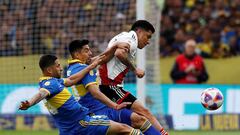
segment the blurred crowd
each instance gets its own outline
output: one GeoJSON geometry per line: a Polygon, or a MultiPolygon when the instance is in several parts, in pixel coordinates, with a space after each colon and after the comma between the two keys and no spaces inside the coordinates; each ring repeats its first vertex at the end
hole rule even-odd
{"type": "Polygon", "coordinates": [[[105,49],[109,40],[110,40],[113,35],[127,29],[135,20],[135,0],[91,0],[93,1],[87,0],[0,0],[0,21],[1,19],[0,28],[0,56],[26,55],[30,54],[49,53],[57,54],[59,56],[67,56],[67,45],[72,39],[86,38],[92,41],[91,46],[93,48],[93,52],[97,53],[103,51],[100,49],[105,49]]]}
{"type": "Polygon", "coordinates": [[[179,54],[184,51],[184,44],[186,40],[191,39],[195,39],[197,42],[197,47],[196,52],[205,58],[221,58],[226,57],[235,56],[240,54],[240,0],[166,0],[165,6],[163,10],[161,23],[160,46],[160,52],[162,57],[171,56],[179,54]]]}
{"type": "MultiPolygon", "coordinates": [[[[0,0],[0,56],[7,56],[49,53],[57,54],[59,56],[67,56],[67,45],[72,39],[86,38],[93,42],[90,44],[96,54],[103,51],[106,47],[108,42],[112,36],[122,31],[127,30],[136,19],[136,0],[0,0]]],[[[197,42],[197,53],[206,58],[218,58],[234,56],[240,54],[240,0],[165,0],[165,3],[161,18],[160,45],[160,53],[162,57],[174,56],[183,52],[184,48],[183,44],[188,39],[195,39],[197,42]]]]}

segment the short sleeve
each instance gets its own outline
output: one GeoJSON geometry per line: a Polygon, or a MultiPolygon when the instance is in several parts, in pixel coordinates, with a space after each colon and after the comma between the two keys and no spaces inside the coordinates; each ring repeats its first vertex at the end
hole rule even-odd
{"type": "Polygon", "coordinates": [[[136,38],[134,34],[127,33],[127,34],[120,37],[119,38],[119,42],[123,42],[129,44],[130,46],[130,51],[135,51],[137,49],[137,45],[136,38]]]}
{"type": "Polygon", "coordinates": [[[48,80],[45,82],[43,84],[41,88],[42,89],[48,92],[49,94],[49,96],[53,96],[59,93],[64,87],[61,83],[64,83],[64,80],[63,79],[59,79],[59,80],[58,82],[55,78],[54,80],[48,80]]]}
{"type": "Polygon", "coordinates": [[[96,77],[97,79],[96,73],[92,70],[87,74],[86,74],[84,78],[83,77],[82,82],[86,89],[89,85],[93,84],[97,84],[97,82],[96,77]]]}
{"type": "Polygon", "coordinates": [[[69,69],[68,69],[67,73],[68,71],[67,77],[68,77],[77,73],[87,67],[87,65],[82,65],[78,64],[80,65],[73,67],[75,68],[69,69]]]}
{"type": "Polygon", "coordinates": [[[114,44],[118,42],[120,43],[123,42],[121,43],[126,43],[130,45],[130,50],[131,52],[136,51],[137,47],[137,39],[136,34],[135,34],[132,32],[123,32],[113,38],[110,42],[108,46],[109,47],[110,47],[114,44]]]}

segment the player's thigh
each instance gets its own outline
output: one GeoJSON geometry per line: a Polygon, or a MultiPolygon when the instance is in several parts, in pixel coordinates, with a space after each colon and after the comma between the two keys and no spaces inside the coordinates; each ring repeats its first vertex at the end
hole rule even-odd
{"type": "Polygon", "coordinates": [[[107,135],[113,135],[118,134],[125,135],[129,135],[129,134],[132,130],[133,128],[125,124],[120,123],[116,122],[110,120],[110,127],[108,128],[107,135]]]}
{"type": "Polygon", "coordinates": [[[138,114],[145,116],[147,118],[152,115],[150,111],[145,107],[143,105],[140,101],[136,100],[135,103],[134,101],[131,107],[131,109],[132,111],[137,113],[138,114]]]}
{"type": "Polygon", "coordinates": [[[116,110],[112,108],[106,108],[99,110],[95,112],[94,113],[94,114],[99,115],[104,115],[108,116],[109,119],[114,121],[117,122],[126,124],[131,126],[131,117],[132,111],[127,109],[116,110]]]}

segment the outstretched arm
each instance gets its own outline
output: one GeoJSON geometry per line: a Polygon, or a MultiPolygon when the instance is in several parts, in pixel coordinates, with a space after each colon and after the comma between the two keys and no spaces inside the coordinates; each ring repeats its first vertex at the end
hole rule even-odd
{"type": "Polygon", "coordinates": [[[20,110],[26,110],[32,106],[38,103],[49,95],[49,92],[46,90],[42,88],[41,88],[37,94],[33,96],[30,100],[22,101],[19,107],[20,110]]]}
{"type": "Polygon", "coordinates": [[[97,67],[97,65],[99,65],[104,57],[105,57],[105,55],[101,55],[103,56],[100,56],[94,60],[91,64],[82,70],[75,74],[65,79],[64,85],[67,87],[74,85],[84,77],[88,72],[97,67]]]}

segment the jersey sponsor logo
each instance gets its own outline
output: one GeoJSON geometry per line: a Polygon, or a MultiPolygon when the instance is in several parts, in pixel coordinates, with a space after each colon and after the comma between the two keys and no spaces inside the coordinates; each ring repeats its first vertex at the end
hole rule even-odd
{"type": "Polygon", "coordinates": [[[50,81],[48,81],[44,83],[45,86],[49,86],[50,85],[50,81]]]}
{"type": "Polygon", "coordinates": [[[134,34],[133,33],[132,37],[135,41],[136,39],[136,38],[134,34]]]}
{"type": "Polygon", "coordinates": [[[94,71],[92,70],[88,73],[92,76],[94,75],[94,71]]]}

